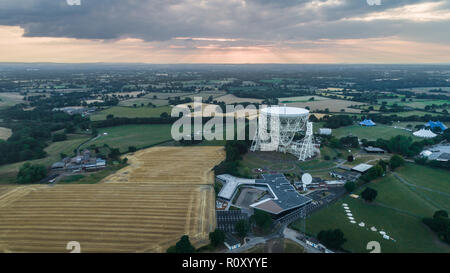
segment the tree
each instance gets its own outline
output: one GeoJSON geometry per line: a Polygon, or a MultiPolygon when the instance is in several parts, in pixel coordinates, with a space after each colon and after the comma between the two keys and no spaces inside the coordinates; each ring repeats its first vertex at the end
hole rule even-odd
{"type": "Polygon", "coordinates": [[[54,134],[52,137],[52,142],[56,142],[65,141],[67,139],[67,135],[63,133],[56,133],[58,134],[54,134]]]}
{"type": "Polygon", "coordinates": [[[412,143],[412,139],[409,137],[398,135],[398,136],[391,138],[388,144],[389,151],[403,155],[409,155],[412,153],[409,149],[412,143]]]}
{"type": "Polygon", "coordinates": [[[369,182],[377,178],[382,176],[384,174],[384,170],[383,167],[378,164],[368,170],[365,174],[361,176],[361,179],[366,182],[369,182]]]}
{"type": "Polygon", "coordinates": [[[434,213],[433,218],[425,218],[423,219],[423,223],[430,227],[433,231],[437,233],[438,237],[445,242],[449,243],[450,245],[450,220],[448,217],[448,213],[444,210],[439,210],[434,213]]]}
{"type": "Polygon", "coordinates": [[[183,235],[177,243],[176,242],[175,248],[175,252],[178,253],[191,253],[195,252],[195,249],[190,242],[189,237],[188,235],[183,235]]]}
{"type": "Polygon", "coordinates": [[[75,124],[69,123],[68,123],[65,128],[65,133],[74,133],[76,129],[77,128],[73,125],[75,124]]]}
{"type": "Polygon", "coordinates": [[[128,148],[128,152],[132,153],[130,152],[136,152],[137,148],[134,146],[129,146],[128,148]]]}
{"type": "Polygon", "coordinates": [[[272,218],[270,214],[264,211],[259,210],[255,210],[255,212],[252,218],[258,227],[262,228],[264,231],[268,231],[272,224],[272,218]]]}
{"type": "Polygon", "coordinates": [[[349,162],[353,162],[354,159],[353,155],[348,155],[347,160],[349,162]]]}
{"type": "Polygon", "coordinates": [[[377,164],[378,165],[382,167],[384,172],[386,172],[388,163],[381,159],[380,159],[377,164]]]}
{"type": "Polygon", "coordinates": [[[356,187],[356,184],[353,182],[350,181],[346,182],[344,186],[347,191],[348,192],[350,193],[354,191],[356,187]]]}
{"type": "Polygon", "coordinates": [[[333,249],[340,249],[342,245],[346,242],[346,240],[343,233],[340,229],[336,229],[334,230],[323,230],[318,233],[317,237],[319,241],[327,247],[333,249]]]}
{"type": "Polygon", "coordinates": [[[249,231],[250,230],[250,226],[247,220],[243,219],[241,219],[236,223],[235,228],[236,231],[240,237],[245,237],[249,231]]]}
{"type": "Polygon", "coordinates": [[[39,182],[41,180],[46,177],[47,173],[47,169],[42,165],[36,164],[32,164],[28,162],[21,167],[17,176],[17,183],[22,184],[27,184],[39,182]]]}
{"type": "Polygon", "coordinates": [[[111,148],[108,157],[112,159],[117,159],[120,155],[120,150],[117,148],[111,148]]]}
{"type": "Polygon", "coordinates": [[[217,229],[213,230],[215,231],[209,233],[209,237],[211,245],[215,247],[216,247],[224,242],[225,238],[225,234],[224,231],[217,229]]]}
{"type": "Polygon", "coordinates": [[[435,218],[435,219],[440,217],[447,218],[448,218],[448,214],[447,211],[443,210],[438,210],[440,211],[437,211],[434,213],[433,218],[435,218]]]}
{"type": "Polygon", "coordinates": [[[405,160],[399,155],[396,154],[391,157],[389,162],[389,166],[391,170],[394,170],[399,167],[404,165],[405,164],[405,160]]]}
{"type": "Polygon", "coordinates": [[[361,197],[366,201],[370,202],[374,201],[377,195],[377,191],[369,187],[368,187],[361,193],[361,197]]]}
{"type": "Polygon", "coordinates": [[[347,136],[340,139],[340,143],[342,146],[355,148],[359,147],[359,144],[358,137],[354,136],[347,136]]]}

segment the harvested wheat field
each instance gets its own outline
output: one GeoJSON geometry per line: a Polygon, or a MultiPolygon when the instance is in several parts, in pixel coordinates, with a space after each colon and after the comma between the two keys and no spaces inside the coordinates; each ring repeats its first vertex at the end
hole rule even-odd
{"type": "Polygon", "coordinates": [[[0,127],[0,139],[3,140],[7,140],[10,136],[11,138],[12,132],[12,130],[8,128],[0,127]]]}
{"type": "Polygon", "coordinates": [[[156,147],[140,151],[128,157],[131,165],[104,179],[101,183],[92,185],[58,185],[8,186],[0,187],[0,252],[68,252],[65,248],[69,241],[79,241],[82,252],[163,252],[184,234],[188,234],[193,244],[197,247],[208,242],[208,235],[215,227],[215,196],[213,186],[214,178],[211,169],[224,159],[223,147],[156,147]]]}

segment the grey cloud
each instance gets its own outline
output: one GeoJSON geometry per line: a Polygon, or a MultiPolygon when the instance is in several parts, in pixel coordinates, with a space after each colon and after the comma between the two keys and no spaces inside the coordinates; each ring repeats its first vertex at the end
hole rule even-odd
{"type": "MultiPolygon", "coordinates": [[[[386,20],[371,22],[346,21],[341,19],[352,17],[363,17],[367,14],[401,6],[426,2],[436,2],[440,0],[382,0],[381,6],[369,6],[365,0],[342,0],[340,5],[324,5],[314,10],[306,8],[313,0],[248,0],[244,2],[239,0],[212,0],[208,1],[190,0],[82,0],[82,6],[68,6],[65,0],[1,0],[0,5],[0,25],[17,25],[25,28],[25,36],[68,37],[86,39],[100,39],[139,38],[149,41],[167,41],[179,36],[239,38],[240,42],[225,42],[229,44],[253,44],[257,41],[264,42],[296,41],[320,39],[365,38],[396,36],[416,40],[431,40],[439,42],[448,43],[449,38],[441,32],[450,25],[450,21],[421,23],[406,21],[394,22],[386,20]]],[[[209,43],[183,40],[176,43],[190,45],[209,43]]],[[[324,3],[328,0],[315,0],[324,3]]]]}

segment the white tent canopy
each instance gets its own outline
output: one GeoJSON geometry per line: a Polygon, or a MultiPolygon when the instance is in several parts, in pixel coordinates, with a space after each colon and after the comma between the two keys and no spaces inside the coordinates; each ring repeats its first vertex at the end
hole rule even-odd
{"type": "Polygon", "coordinates": [[[415,132],[412,134],[418,137],[425,138],[433,138],[437,136],[437,135],[430,130],[421,129],[421,130],[415,132]]]}

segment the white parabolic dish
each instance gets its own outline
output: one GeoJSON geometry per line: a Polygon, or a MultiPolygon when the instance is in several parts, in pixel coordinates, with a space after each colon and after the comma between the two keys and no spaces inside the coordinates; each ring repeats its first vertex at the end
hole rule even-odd
{"type": "Polygon", "coordinates": [[[312,176],[308,173],[306,173],[302,175],[302,183],[306,185],[311,184],[312,182],[312,176]]]}
{"type": "Polygon", "coordinates": [[[273,107],[269,107],[261,109],[261,113],[263,113],[267,115],[268,116],[273,116],[288,117],[286,118],[293,117],[306,116],[309,114],[309,110],[302,108],[293,107],[277,106],[271,106],[273,107]]]}

